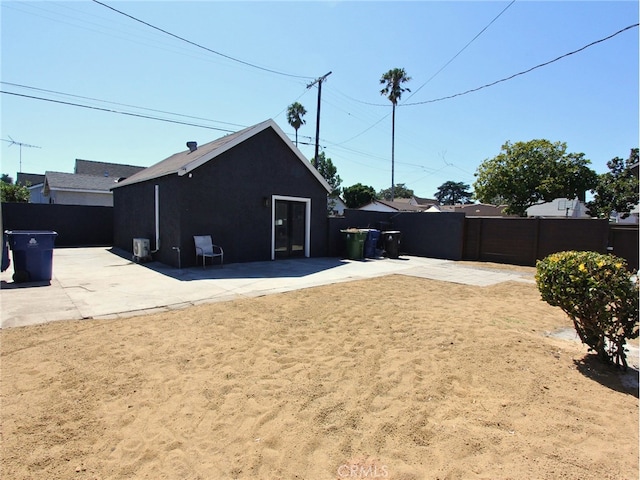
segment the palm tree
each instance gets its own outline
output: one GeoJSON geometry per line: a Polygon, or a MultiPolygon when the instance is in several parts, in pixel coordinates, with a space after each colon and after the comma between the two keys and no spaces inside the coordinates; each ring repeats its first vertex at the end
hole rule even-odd
{"type": "Polygon", "coordinates": [[[412,79],[408,76],[403,68],[396,68],[384,73],[380,80],[380,84],[384,84],[384,88],[380,92],[381,95],[385,95],[392,103],[392,167],[391,190],[391,201],[394,201],[394,187],[395,183],[394,174],[394,154],[395,120],[395,110],[397,103],[400,99],[403,92],[411,90],[400,85],[412,79]]]}
{"type": "Polygon", "coordinates": [[[302,117],[307,113],[306,109],[299,102],[295,102],[289,106],[287,110],[287,120],[290,125],[295,129],[296,135],[295,143],[297,148],[298,142],[298,130],[305,122],[302,117]]]}

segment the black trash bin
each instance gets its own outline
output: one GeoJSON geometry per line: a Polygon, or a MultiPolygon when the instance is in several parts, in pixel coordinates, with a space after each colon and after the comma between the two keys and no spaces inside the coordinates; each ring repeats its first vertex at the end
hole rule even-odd
{"type": "Polygon", "coordinates": [[[52,259],[55,240],[58,232],[52,231],[17,231],[5,231],[8,238],[9,246],[12,252],[14,268],[13,280],[17,283],[30,281],[33,282],[50,281],[52,277],[52,259]]]}
{"type": "Polygon", "coordinates": [[[364,229],[367,233],[367,235],[364,246],[364,258],[377,258],[376,251],[380,236],[380,231],[376,229],[364,229]]]}
{"type": "Polygon", "coordinates": [[[401,236],[401,231],[384,231],[381,233],[385,250],[387,258],[399,258],[399,251],[401,236]]]}

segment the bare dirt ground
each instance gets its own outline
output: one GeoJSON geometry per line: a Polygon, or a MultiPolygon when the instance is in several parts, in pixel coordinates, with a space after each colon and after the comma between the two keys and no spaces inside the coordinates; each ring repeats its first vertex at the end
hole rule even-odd
{"type": "Polygon", "coordinates": [[[2,433],[0,477],[8,479],[335,479],[347,478],[440,479],[638,479],[638,390],[622,384],[620,372],[593,361],[581,343],[545,334],[572,325],[561,311],[542,302],[534,284],[512,282],[481,288],[396,275],[257,298],[199,306],[169,313],[114,320],[68,321],[1,331],[1,407],[2,433]]]}

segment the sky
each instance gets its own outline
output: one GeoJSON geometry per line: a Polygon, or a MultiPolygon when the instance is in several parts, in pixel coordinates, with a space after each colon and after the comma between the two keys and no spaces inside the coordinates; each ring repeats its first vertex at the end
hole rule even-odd
{"type": "Polygon", "coordinates": [[[233,1],[66,1],[0,1],[1,29],[1,171],[15,178],[17,173],[73,172],[75,158],[148,167],[186,148],[187,140],[201,144],[272,118],[293,141],[296,133],[286,120],[286,108],[297,100],[308,110],[298,134],[299,147],[306,159],[314,156],[319,78],[331,72],[322,83],[319,148],[334,164],[345,188],[360,182],[378,191],[391,187],[391,103],[381,92],[380,76],[392,68],[404,68],[410,79],[396,109],[395,184],[404,184],[420,197],[432,198],[440,185],[447,181],[462,182],[472,187],[479,164],[499,154],[504,143],[541,139],[567,143],[567,152],[584,153],[597,173],[606,173],[608,159],[627,156],[639,143],[639,30],[636,26],[574,54],[567,55],[639,22],[638,1],[349,1],[233,1]]]}

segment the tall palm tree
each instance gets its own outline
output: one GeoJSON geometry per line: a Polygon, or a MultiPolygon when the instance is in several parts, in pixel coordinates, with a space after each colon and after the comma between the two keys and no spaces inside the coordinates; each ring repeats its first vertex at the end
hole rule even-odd
{"type": "Polygon", "coordinates": [[[298,130],[305,122],[302,117],[307,113],[306,109],[299,102],[295,102],[289,106],[287,110],[287,120],[290,125],[295,129],[296,134],[295,143],[297,148],[298,142],[298,130]]]}
{"type": "Polygon", "coordinates": [[[383,74],[379,83],[385,85],[380,92],[381,95],[385,95],[392,103],[392,155],[391,153],[392,165],[391,192],[391,201],[394,201],[394,187],[395,183],[394,174],[394,158],[395,124],[395,108],[404,91],[410,91],[410,89],[401,87],[402,84],[412,79],[406,75],[404,68],[395,68],[383,74]]]}

